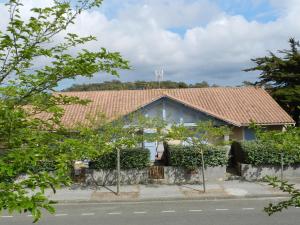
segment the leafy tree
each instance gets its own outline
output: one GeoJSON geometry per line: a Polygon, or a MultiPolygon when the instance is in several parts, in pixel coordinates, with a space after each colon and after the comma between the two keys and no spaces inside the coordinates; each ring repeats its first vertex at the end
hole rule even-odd
{"type": "Polygon", "coordinates": [[[291,115],[299,126],[300,112],[300,53],[299,49],[300,45],[299,42],[292,38],[289,41],[290,49],[286,50],[280,50],[279,53],[282,57],[278,56],[271,52],[270,52],[269,56],[261,57],[253,59],[252,60],[256,65],[255,67],[244,70],[246,71],[261,71],[258,82],[255,83],[258,85],[264,85],[266,88],[280,105],[291,115]]]}
{"type": "Polygon", "coordinates": [[[176,125],[176,124],[172,126],[167,136],[169,138],[167,139],[175,140],[179,140],[195,146],[198,145],[208,145],[206,144],[223,145],[227,143],[223,141],[225,136],[230,134],[230,129],[226,126],[217,126],[211,121],[200,121],[193,127],[187,127],[183,125],[176,125]]]}
{"type": "MultiPolygon", "coordinates": [[[[295,160],[299,154],[300,146],[300,128],[291,126],[286,128],[285,132],[279,131],[265,131],[257,126],[253,125],[251,126],[255,129],[255,133],[258,140],[259,141],[265,144],[273,147],[275,151],[276,151],[287,156],[286,158],[282,158],[281,163],[282,163],[281,174],[281,178],[276,177],[266,176],[265,179],[268,183],[271,186],[289,194],[290,198],[286,200],[281,201],[275,204],[271,203],[266,207],[265,206],[264,211],[270,215],[288,208],[289,207],[300,207],[300,190],[296,189],[294,184],[290,184],[283,179],[283,160],[287,161],[288,164],[295,160]],[[292,157],[294,156],[293,160],[288,160],[288,157],[292,157]]],[[[276,155],[268,157],[271,157],[271,161],[276,158],[276,155]]]]}
{"type": "Polygon", "coordinates": [[[281,180],[276,177],[266,177],[266,179],[270,185],[274,188],[276,188],[284,192],[289,194],[291,196],[289,199],[281,201],[280,202],[275,204],[270,202],[268,206],[264,208],[264,210],[269,216],[284,209],[288,209],[290,207],[300,207],[300,190],[296,189],[294,184],[290,184],[286,181],[281,180]]]}
{"type": "Polygon", "coordinates": [[[291,152],[295,149],[298,149],[300,146],[300,128],[298,127],[290,126],[286,127],[284,131],[278,130],[265,130],[261,127],[255,125],[251,125],[252,129],[254,127],[256,139],[260,141],[267,144],[270,144],[275,147],[277,151],[282,151],[291,152]]]}
{"type": "Polygon", "coordinates": [[[118,80],[114,80],[110,81],[104,81],[103,83],[81,84],[75,84],[72,86],[62,91],[90,91],[111,90],[134,90],[153,89],[164,88],[168,89],[181,88],[198,88],[209,87],[208,83],[204,81],[200,83],[190,84],[186,84],[185,82],[165,81],[161,81],[160,83],[155,81],[142,81],[126,82],[122,82],[118,80]]]}
{"type": "Polygon", "coordinates": [[[87,102],[74,97],[68,97],[52,93],[53,89],[57,87],[60,81],[66,79],[72,79],[79,75],[86,77],[91,77],[98,72],[105,72],[117,76],[120,69],[129,69],[128,62],[121,57],[118,52],[108,52],[104,47],[95,52],[84,49],[74,54],[69,51],[74,47],[96,40],[94,36],[81,37],[72,33],[66,33],[60,42],[55,42],[54,38],[59,34],[63,35],[70,24],[74,23],[77,16],[84,11],[100,6],[102,0],[81,0],[71,5],[71,2],[58,0],[48,7],[31,9],[31,17],[23,20],[21,12],[23,5],[21,0],[9,0],[6,5],[9,13],[9,22],[5,31],[0,31],[0,145],[1,149],[0,168],[0,211],[4,210],[22,212],[30,211],[36,221],[41,217],[41,207],[53,212],[52,202],[45,197],[44,192],[46,188],[52,188],[54,192],[57,187],[70,184],[70,170],[74,160],[89,157],[95,157],[101,153],[98,146],[105,146],[106,139],[99,137],[99,133],[91,129],[83,129],[72,133],[61,124],[61,118],[64,112],[62,106],[68,104],[86,104],[87,102]],[[51,162],[55,171],[49,172],[44,165],[51,162]],[[39,114],[47,114],[48,120],[39,119],[39,114]],[[37,61],[47,63],[38,66],[37,61]]]}
{"type": "Polygon", "coordinates": [[[204,154],[203,149],[209,149],[205,146],[209,144],[219,145],[223,145],[227,143],[224,139],[225,136],[230,134],[230,129],[226,126],[217,126],[211,121],[202,121],[197,123],[195,127],[187,127],[183,125],[173,125],[170,130],[167,136],[167,139],[172,140],[178,140],[189,145],[193,146],[194,149],[198,149],[201,155],[202,177],[204,193],[206,191],[205,180],[205,172],[204,168],[205,168],[204,154]]]}
{"type": "Polygon", "coordinates": [[[242,85],[239,86],[247,86],[245,87],[250,86],[254,86],[256,85],[252,82],[248,81],[244,81],[243,80],[242,85]]]}
{"type": "MultiPolygon", "coordinates": [[[[203,82],[197,83],[190,85],[190,87],[195,88],[200,88],[209,87],[209,84],[205,81],[201,81],[203,82]]],[[[216,87],[218,86],[214,84],[213,86],[216,87]]]]}

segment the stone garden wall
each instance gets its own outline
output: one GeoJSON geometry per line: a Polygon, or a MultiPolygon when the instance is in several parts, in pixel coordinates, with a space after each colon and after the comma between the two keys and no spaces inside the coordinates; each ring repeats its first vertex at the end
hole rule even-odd
{"type": "MultiPolygon", "coordinates": [[[[121,170],[121,184],[125,185],[136,184],[147,184],[153,182],[158,182],[164,184],[194,184],[202,182],[202,176],[201,167],[193,171],[189,171],[185,169],[177,167],[164,166],[164,179],[155,180],[149,177],[149,168],[141,169],[121,170]]],[[[86,185],[115,185],[117,179],[116,174],[116,170],[86,170],[86,185]]],[[[205,177],[207,181],[221,181],[225,179],[226,171],[226,166],[219,166],[217,167],[208,167],[205,172],[205,177]]]]}
{"type": "MultiPolygon", "coordinates": [[[[270,166],[266,165],[260,166],[254,166],[249,164],[245,164],[239,163],[238,166],[240,174],[243,179],[251,181],[264,179],[263,178],[266,176],[275,176],[280,177],[281,175],[281,167],[279,166],[270,166]]],[[[286,178],[293,178],[300,177],[300,165],[295,165],[291,166],[284,166],[283,172],[283,176],[286,178]]]]}
{"type": "MultiPolygon", "coordinates": [[[[164,173],[165,177],[164,179],[166,184],[193,184],[202,183],[202,172],[201,168],[199,168],[193,171],[189,171],[185,169],[177,167],[173,167],[169,166],[168,167],[164,167],[164,173]]],[[[225,179],[226,171],[226,166],[218,166],[216,167],[209,167],[205,169],[205,180],[208,181],[221,181],[225,179]]]]}

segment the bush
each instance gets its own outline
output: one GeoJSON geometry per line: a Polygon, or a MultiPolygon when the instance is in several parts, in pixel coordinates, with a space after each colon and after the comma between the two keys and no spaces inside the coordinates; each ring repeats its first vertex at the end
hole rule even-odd
{"type": "MultiPolygon", "coordinates": [[[[169,166],[181,167],[192,170],[197,168],[202,165],[201,156],[201,150],[197,149],[192,146],[172,145],[166,145],[166,159],[169,166]]],[[[222,166],[227,165],[228,161],[227,151],[226,148],[218,146],[212,146],[206,145],[208,146],[203,146],[203,153],[205,165],[207,167],[211,167],[222,166]]]]}
{"type": "MultiPolygon", "coordinates": [[[[56,163],[53,161],[38,161],[36,165],[30,165],[28,169],[32,172],[35,173],[46,171],[48,172],[55,171],[56,169],[56,163]]],[[[24,171],[25,173],[28,171],[24,171]]]]}
{"type": "MultiPolygon", "coordinates": [[[[281,165],[281,153],[282,151],[277,150],[273,143],[271,142],[249,141],[245,141],[240,143],[240,147],[243,157],[242,163],[250,164],[255,165],[281,165]]],[[[283,159],[284,165],[291,165],[300,163],[300,146],[298,146],[293,149],[288,151],[283,150],[283,159]]]]}
{"type": "MultiPolygon", "coordinates": [[[[150,153],[148,149],[138,148],[134,148],[136,149],[125,149],[120,151],[120,163],[121,169],[140,169],[144,168],[148,166],[150,161],[150,153]]],[[[117,152],[116,150],[104,154],[92,161],[89,165],[91,169],[114,169],[116,168],[117,160],[117,152]]]]}

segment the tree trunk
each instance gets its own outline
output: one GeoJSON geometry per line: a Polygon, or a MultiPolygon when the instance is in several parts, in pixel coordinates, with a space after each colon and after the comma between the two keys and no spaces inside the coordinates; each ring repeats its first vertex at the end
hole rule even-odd
{"type": "Polygon", "coordinates": [[[201,162],[202,166],[202,174],[203,188],[204,194],[206,192],[206,188],[205,177],[205,163],[204,165],[205,161],[204,163],[203,149],[201,149],[201,158],[202,164],[201,162]]]}
{"type": "Polygon", "coordinates": [[[120,195],[120,150],[121,149],[117,148],[117,169],[116,167],[117,171],[117,195],[120,195]]]}

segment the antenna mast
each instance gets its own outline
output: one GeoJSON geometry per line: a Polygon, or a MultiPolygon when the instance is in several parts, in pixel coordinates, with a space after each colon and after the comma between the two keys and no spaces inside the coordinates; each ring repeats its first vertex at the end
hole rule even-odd
{"type": "Polygon", "coordinates": [[[159,87],[160,90],[160,83],[163,79],[164,72],[163,69],[157,69],[159,70],[155,70],[155,79],[158,83],[159,87]]]}

